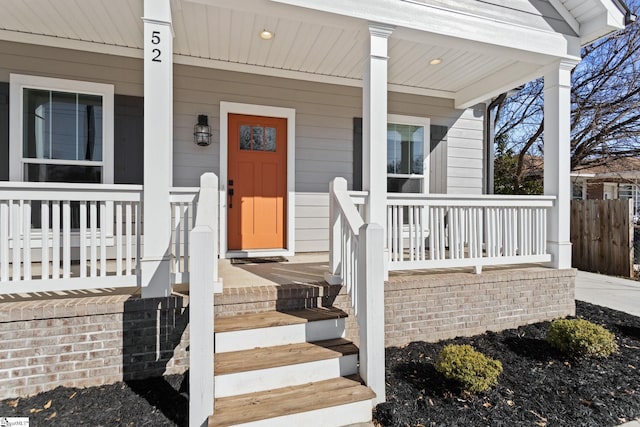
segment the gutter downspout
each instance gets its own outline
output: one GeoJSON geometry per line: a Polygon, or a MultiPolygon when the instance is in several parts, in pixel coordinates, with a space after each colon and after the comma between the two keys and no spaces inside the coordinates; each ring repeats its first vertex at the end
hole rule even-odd
{"type": "Polygon", "coordinates": [[[613,0],[613,1],[619,9],[625,13],[625,22],[624,20],[625,26],[637,21],[637,15],[634,14],[630,9],[624,0],[613,0]]]}

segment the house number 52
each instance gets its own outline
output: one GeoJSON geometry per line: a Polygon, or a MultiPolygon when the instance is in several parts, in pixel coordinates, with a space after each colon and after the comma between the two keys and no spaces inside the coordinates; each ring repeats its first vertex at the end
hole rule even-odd
{"type": "MultiPolygon", "coordinates": [[[[160,32],[158,31],[154,31],[152,32],[151,43],[154,45],[159,45],[161,41],[160,36],[160,32]]],[[[161,54],[161,50],[158,48],[154,48],[152,51],[152,56],[153,54],[152,61],[155,62],[162,62],[161,57],[160,59],[161,54]]]]}

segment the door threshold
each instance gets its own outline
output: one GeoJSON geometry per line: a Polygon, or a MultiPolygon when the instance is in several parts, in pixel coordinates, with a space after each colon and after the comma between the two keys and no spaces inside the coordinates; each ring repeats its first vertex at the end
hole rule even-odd
{"type": "Polygon", "coordinates": [[[250,249],[246,250],[231,250],[226,253],[226,258],[240,258],[263,257],[288,256],[293,256],[295,255],[294,251],[291,251],[287,249],[250,249]]]}

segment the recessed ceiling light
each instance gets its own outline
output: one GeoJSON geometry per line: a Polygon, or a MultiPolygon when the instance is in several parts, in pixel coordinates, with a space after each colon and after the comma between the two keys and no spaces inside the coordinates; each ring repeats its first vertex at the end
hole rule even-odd
{"type": "Polygon", "coordinates": [[[429,63],[431,64],[429,65],[437,65],[441,64],[442,60],[443,59],[437,58],[432,59],[429,63]]]}
{"type": "Polygon", "coordinates": [[[273,38],[274,34],[272,32],[265,29],[259,34],[259,35],[261,39],[265,40],[269,40],[273,38]]]}

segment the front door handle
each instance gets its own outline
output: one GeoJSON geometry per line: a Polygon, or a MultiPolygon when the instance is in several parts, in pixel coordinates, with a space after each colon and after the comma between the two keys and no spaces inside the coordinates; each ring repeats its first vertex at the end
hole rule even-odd
{"type": "Polygon", "coordinates": [[[229,190],[228,188],[229,204],[229,208],[232,208],[232,203],[234,192],[234,191],[231,187],[229,190]]]}

